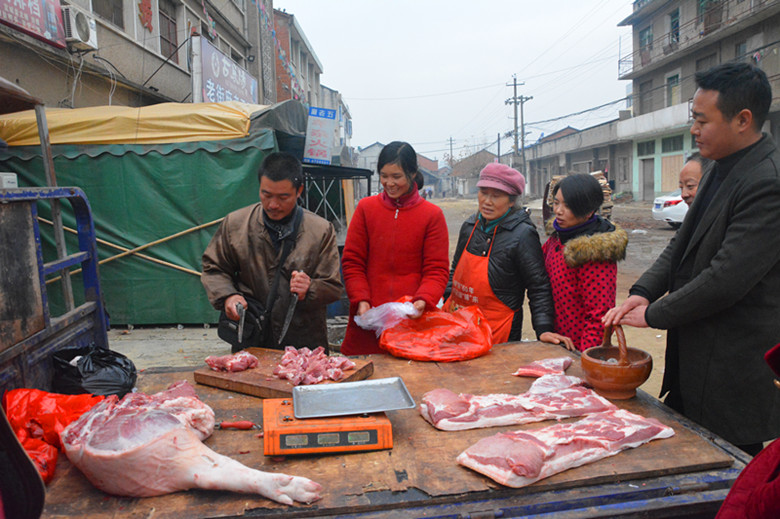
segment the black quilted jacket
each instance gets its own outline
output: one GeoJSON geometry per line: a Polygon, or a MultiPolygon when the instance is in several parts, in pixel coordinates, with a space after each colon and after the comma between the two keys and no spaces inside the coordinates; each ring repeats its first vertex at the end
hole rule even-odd
{"type": "MultiPolygon", "coordinates": [[[[518,341],[522,339],[523,303],[527,291],[532,317],[532,324],[538,338],[543,332],[554,331],[554,307],[549,279],[546,272],[538,233],[530,218],[523,209],[514,209],[498,226],[488,264],[488,278],[491,288],[499,300],[515,311],[509,341],[518,341]]],[[[468,218],[462,225],[450,273],[450,278],[445,294],[445,298],[450,295],[453,274],[474,226],[478,222],[476,214],[468,218]]],[[[469,243],[468,252],[479,256],[486,255],[490,247],[489,241],[494,232],[486,233],[478,226],[469,243]]]]}

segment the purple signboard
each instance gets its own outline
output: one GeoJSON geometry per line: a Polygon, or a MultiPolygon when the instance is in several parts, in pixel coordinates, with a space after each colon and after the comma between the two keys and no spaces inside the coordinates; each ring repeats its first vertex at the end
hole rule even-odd
{"type": "Polygon", "coordinates": [[[0,22],[15,28],[32,36],[47,42],[58,48],[65,48],[66,44],[61,9],[59,0],[0,0],[0,22]]]}
{"type": "Polygon", "coordinates": [[[249,72],[239,66],[230,58],[207,41],[205,37],[201,37],[202,89],[202,102],[211,102],[236,101],[258,104],[258,82],[249,72]]]}

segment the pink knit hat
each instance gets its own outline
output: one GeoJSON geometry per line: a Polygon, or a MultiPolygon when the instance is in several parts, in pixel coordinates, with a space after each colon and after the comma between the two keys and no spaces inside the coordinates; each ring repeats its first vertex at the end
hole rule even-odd
{"type": "Polygon", "coordinates": [[[526,181],[522,174],[516,170],[504,164],[494,162],[487,165],[481,170],[477,187],[485,187],[494,188],[505,192],[512,196],[521,195],[524,190],[526,181]]]}

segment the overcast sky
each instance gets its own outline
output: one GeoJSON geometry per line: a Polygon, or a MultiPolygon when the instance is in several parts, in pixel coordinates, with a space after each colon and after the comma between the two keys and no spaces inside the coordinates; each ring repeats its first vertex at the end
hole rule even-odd
{"type": "MultiPolygon", "coordinates": [[[[582,129],[616,118],[618,110],[626,108],[624,102],[555,121],[543,122],[596,107],[626,97],[629,81],[618,81],[618,59],[631,53],[631,27],[616,27],[632,11],[632,0],[328,0],[275,0],[274,7],[294,14],[324,69],[320,83],[341,92],[353,118],[353,147],[365,147],[374,142],[407,141],[420,153],[443,162],[452,138],[455,159],[492,145],[494,154],[496,138],[514,129],[513,107],[504,102],[513,96],[513,74],[520,85],[516,94],[534,98],[524,103],[527,145],[568,125],[582,129]]],[[[510,150],[512,137],[501,141],[501,154],[510,150]]]]}

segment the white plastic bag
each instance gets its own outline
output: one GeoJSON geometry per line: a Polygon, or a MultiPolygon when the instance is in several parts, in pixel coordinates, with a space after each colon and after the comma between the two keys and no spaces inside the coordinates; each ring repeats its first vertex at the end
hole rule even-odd
{"type": "Polygon", "coordinates": [[[357,325],[364,329],[376,331],[376,336],[379,337],[382,333],[386,329],[394,326],[407,317],[417,316],[418,313],[412,302],[390,302],[371,308],[361,316],[355,316],[354,320],[357,325]]]}

